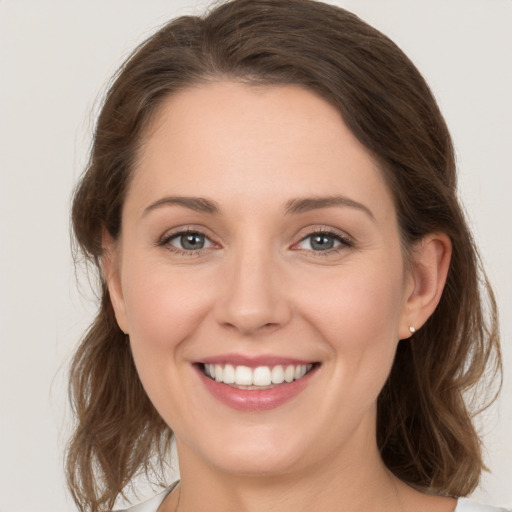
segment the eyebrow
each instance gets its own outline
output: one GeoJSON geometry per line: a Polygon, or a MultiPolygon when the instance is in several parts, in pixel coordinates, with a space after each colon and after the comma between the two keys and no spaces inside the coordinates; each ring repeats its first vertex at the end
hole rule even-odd
{"type": "Polygon", "coordinates": [[[220,214],[220,208],[217,202],[205,198],[197,197],[169,196],[160,199],[146,207],[143,213],[145,215],[154,210],[164,206],[173,205],[179,205],[195,211],[203,213],[216,214],[220,214]]]}
{"type": "MultiPolygon", "coordinates": [[[[371,220],[375,222],[375,217],[372,212],[368,207],[361,203],[344,196],[336,196],[296,198],[287,202],[284,209],[285,214],[297,214],[324,208],[337,207],[348,207],[355,208],[365,213],[371,220]]],[[[175,205],[181,206],[201,213],[205,213],[217,215],[222,212],[218,203],[212,200],[201,197],[171,196],[166,196],[156,201],[144,209],[143,216],[154,210],[164,206],[175,205]]]]}
{"type": "Polygon", "coordinates": [[[337,196],[315,197],[292,199],[286,203],[285,210],[285,214],[296,214],[318,209],[333,207],[349,207],[358,209],[368,215],[372,221],[376,221],[375,217],[370,209],[363,204],[345,196],[335,195],[337,196]]]}

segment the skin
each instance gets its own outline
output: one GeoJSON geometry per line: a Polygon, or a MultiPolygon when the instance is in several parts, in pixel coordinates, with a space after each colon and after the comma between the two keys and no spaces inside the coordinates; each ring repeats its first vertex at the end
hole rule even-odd
{"type": "Polygon", "coordinates": [[[123,208],[121,236],[115,242],[105,235],[104,268],[119,326],[128,333],[140,378],[153,404],[176,434],[182,483],[160,506],[163,512],[180,511],[288,511],[317,510],[382,511],[449,511],[455,508],[455,500],[423,495],[400,483],[383,465],[376,444],[376,401],[390,371],[398,340],[409,337],[409,326],[421,327],[438,303],[450,262],[450,242],[444,234],[432,234],[415,247],[413,265],[405,266],[393,199],[374,160],[347,128],[337,110],[318,96],[298,86],[259,87],[221,81],[192,87],[168,98],[148,129],[123,208]],[[321,363],[304,390],[295,398],[275,409],[256,412],[235,410],[217,401],[205,388],[191,362],[224,353],[292,357],[321,363]],[[294,213],[283,212],[290,199],[332,196],[342,196],[364,206],[338,205],[294,213]],[[158,203],[167,196],[202,197],[216,202],[220,213],[199,212],[178,204],[158,203]],[[206,234],[204,248],[185,253],[176,232],[188,228],[206,234]],[[330,238],[334,248],[323,251],[312,248],[310,234],[323,230],[334,231],[340,240],[330,238]]]}

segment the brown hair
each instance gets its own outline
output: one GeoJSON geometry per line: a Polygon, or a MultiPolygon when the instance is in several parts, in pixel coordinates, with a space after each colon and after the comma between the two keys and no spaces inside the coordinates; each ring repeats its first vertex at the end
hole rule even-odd
{"type": "MultiPolygon", "coordinates": [[[[472,412],[464,399],[488,371],[490,377],[499,373],[501,364],[495,303],[457,199],[454,154],[450,135],[433,96],[418,70],[392,41],[348,11],[312,0],[236,0],[220,4],[204,17],[182,17],[170,22],[138,48],[120,69],[107,94],[97,124],[89,165],[75,193],[72,212],[73,227],[79,249],[101,272],[102,234],[105,228],[114,239],[120,234],[122,207],[138,147],[145,128],[164,99],[175,91],[205,81],[228,79],[253,84],[297,84],[309,88],[338,108],[350,130],[377,160],[394,197],[405,250],[429,232],[444,232],[452,239],[453,254],[444,293],[435,312],[411,340],[401,340],[392,370],[378,401],[378,444],[387,467],[403,480],[421,490],[456,496],[468,494],[477,484],[483,466],[480,441],[472,422],[472,412]]],[[[75,354],[70,373],[70,396],[78,424],[67,451],[67,471],[70,490],[80,510],[101,511],[109,509],[137,472],[165,459],[172,433],[153,408],[138,379],[128,342],[116,323],[107,288],[103,279],[100,311],[75,354]]]]}

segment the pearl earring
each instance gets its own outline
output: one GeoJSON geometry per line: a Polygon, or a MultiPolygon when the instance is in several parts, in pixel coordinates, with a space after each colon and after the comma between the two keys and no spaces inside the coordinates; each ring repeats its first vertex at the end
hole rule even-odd
{"type": "Polygon", "coordinates": [[[410,326],[409,329],[410,333],[413,334],[417,331],[416,330],[414,326],[410,326]]]}

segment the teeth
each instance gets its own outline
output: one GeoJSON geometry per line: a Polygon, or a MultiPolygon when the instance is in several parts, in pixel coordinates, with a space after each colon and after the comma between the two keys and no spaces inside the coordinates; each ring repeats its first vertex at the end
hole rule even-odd
{"type": "Polygon", "coordinates": [[[227,365],[224,367],[223,378],[223,382],[227,384],[230,384],[235,383],[235,370],[233,366],[231,365],[227,365]]]}
{"type": "Polygon", "coordinates": [[[278,365],[279,366],[275,366],[272,370],[272,383],[277,384],[284,382],[284,370],[282,366],[278,365]]]}
{"type": "Polygon", "coordinates": [[[204,373],[216,381],[228,384],[233,384],[237,386],[253,386],[266,387],[286,382],[288,383],[303,377],[311,370],[313,364],[301,365],[289,365],[285,367],[281,365],[277,365],[273,367],[263,366],[257,367],[253,369],[246,366],[239,366],[215,364],[204,364],[204,373]]]}
{"type": "Polygon", "coordinates": [[[284,377],[286,382],[291,382],[294,380],[295,374],[295,368],[293,365],[289,365],[288,367],[287,365],[285,372],[284,371],[285,376],[284,377]]]}
{"type": "Polygon", "coordinates": [[[237,366],[235,370],[235,383],[238,385],[253,385],[253,372],[250,367],[242,366],[237,366]]]}
{"type": "Polygon", "coordinates": [[[269,386],[272,382],[272,373],[270,367],[258,367],[254,369],[252,379],[252,384],[259,386],[269,386]]]}
{"type": "Polygon", "coordinates": [[[299,365],[295,367],[295,380],[297,380],[303,377],[305,374],[307,370],[305,365],[299,365]]]}

